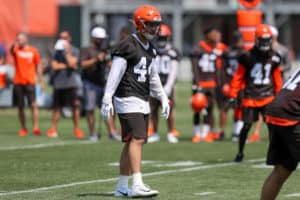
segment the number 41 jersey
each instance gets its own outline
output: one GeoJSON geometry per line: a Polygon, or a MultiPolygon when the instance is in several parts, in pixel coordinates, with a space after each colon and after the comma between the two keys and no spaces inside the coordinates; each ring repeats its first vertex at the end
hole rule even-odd
{"type": "MultiPolygon", "coordinates": [[[[268,97],[273,96],[279,91],[282,85],[281,75],[280,68],[280,62],[281,60],[279,54],[273,51],[268,51],[270,52],[263,53],[255,47],[251,51],[239,57],[239,68],[242,67],[244,71],[244,78],[246,85],[244,92],[244,98],[253,99],[263,99],[268,97]]],[[[241,69],[235,74],[235,76],[239,73],[241,69]]]]}
{"type": "Polygon", "coordinates": [[[149,42],[147,48],[143,47],[141,43],[138,39],[136,35],[131,35],[126,39],[120,42],[112,51],[112,56],[118,56],[126,59],[127,63],[127,67],[125,72],[119,84],[115,94],[116,97],[128,97],[132,96],[137,97],[143,100],[148,101],[150,94],[149,75],[153,67],[155,61],[154,59],[156,55],[156,51],[152,44],[149,42]]]}

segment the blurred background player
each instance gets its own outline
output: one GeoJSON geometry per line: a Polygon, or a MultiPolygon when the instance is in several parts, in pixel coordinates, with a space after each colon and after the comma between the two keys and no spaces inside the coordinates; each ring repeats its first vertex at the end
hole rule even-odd
{"type": "MultiPolygon", "coordinates": [[[[219,110],[219,130],[216,129],[211,131],[215,134],[213,135],[215,140],[223,140],[225,135],[225,128],[227,117],[227,110],[226,106],[224,102],[224,95],[222,91],[223,86],[222,83],[221,77],[223,65],[223,61],[222,57],[223,53],[228,49],[227,45],[222,42],[222,33],[217,28],[217,36],[216,38],[217,44],[214,50],[213,50],[217,56],[216,65],[217,80],[217,84],[215,96],[214,96],[218,106],[219,110]]],[[[215,127],[214,120],[211,125],[211,127],[215,127]]]]}
{"type": "Polygon", "coordinates": [[[235,162],[242,162],[244,155],[244,147],[248,133],[253,123],[259,120],[259,114],[264,114],[265,108],[274,98],[275,95],[280,91],[282,84],[280,65],[280,55],[272,49],[272,34],[268,25],[264,24],[261,24],[257,26],[255,33],[256,40],[255,45],[249,52],[240,56],[238,69],[231,82],[231,90],[229,96],[232,98],[231,101],[235,101],[243,83],[245,81],[244,96],[242,102],[242,119],[244,123],[240,133],[238,154],[236,155],[235,162]]]}
{"type": "MultiPolygon", "coordinates": [[[[245,53],[244,46],[244,42],[242,34],[238,31],[235,31],[233,35],[233,41],[231,46],[225,51],[223,55],[222,54],[223,60],[220,81],[220,85],[222,85],[222,91],[221,89],[222,96],[221,101],[223,105],[224,112],[227,112],[230,107],[229,98],[228,96],[230,91],[230,82],[232,79],[238,67],[238,59],[241,55],[245,53]]],[[[232,141],[238,141],[239,134],[241,129],[243,125],[243,123],[241,119],[241,106],[242,90],[241,90],[238,96],[237,103],[234,108],[234,124],[232,130],[232,141]]],[[[225,127],[225,122],[223,125],[223,130],[225,127]]]]}
{"type": "MultiPolygon", "coordinates": [[[[97,141],[100,137],[95,129],[95,119],[94,112],[97,105],[101,109],[102,99],[104,94],[104,90],[106,79],[106,69],[109,64],[109,60],[107,60],[108,47],[106,42],[107,34],[105,29],[101,27],[94,27],[91,31],[91,42],[90,46],[82,49],[81,54],[81,61],[82,75],[84,91],[84,106],[86,113],[87,122],[91,141],[97,141]]],[[[111,119],[108,121],[106,121],[109,132],[111,138],[116,138],[117,140],[121,140],[120,136],[116,132],[116,128],[110,128],[110,123],[108,123],[113,120],[111,119]]]]}
{"type": "MultiPolygon", "coordinates": [[[[158,33],[157,42],[158,50],[156,58],[156,65],[159,76],[165,91],[170,101],[170,106],[171,108],[169,117],[167,121],[168,127],[168,131],[167,138],[168,142],[173,143],[177,143],[178,141],[177,137],[179,134],[175,127],[175,112],[174,114],[175,99],[174,88],[176,80],[177,70],[179,63],[179,58],[178,51],[173,47],[169,41],[171,34],[171,29],[165,24],[161,24],[160,29],[158,33]]],[[[155,142],[160,140],[160,137],[158,133],[158,110],[160,105],[159,101],[153,98],[150,98],[150,104],[151,110],[149,128],[149,132],[153,134],[148,135],[148,142],[155,142]]]]}
{"type": "Polygon", "coordinates": [[[285,82],[281,91],[270,104],[266,107],[266,121],[268,126],[270,142],[268,150],[267,161],[267,165],[274,165],[273,171],[271,173],[266,179],[262,189],[261,200],[275,200],[281,188],[293,171],[295,171],[300,160],[300,119],[300,68],[298,68],[294,74],[285,82]]]}
{"type": "Polygon", "coordinates": [[[273,40],[272,41],[272,48],[276,51],[278,52],[281,57],[282,60],[281,69],[283,77],[283,80],[286,80],[292,67],[292,63],[291,65],[292,60],[293,60],[290,52],[288,48],[279,42],[278,39],[279,34],[278,29],[274,26],[270,26],[271,31],[273,40]]]}
{"type": "Polygon", "coordinates": [[[9,66],[7,65],[6,64],[5,54],[1,52],[0,53],[0,94],[1,96],[1,92],[6,88],[7,88],[10,82],[10,80],[8,74],[9,73],[7,67],[9,66]]]}
{"type": "Polygon", "coordinates": [[[18,33],[16,40],[11,47],[10,51],[14,59],[15,65],[14,90],[14,103],[18,108],[18,112],[19,120],[21,124],[21,130],[18,132],[20,137],[26,136],[28,132],[26,127],[25,110],[24,111],[25,103],[24,99],[26,96],[27,102],[31,109],[33,129],[32,132],[36,135],[41,135],[38,123],[38,107],[36,101],[35,87],[36,85],[36,75],[42,90],[44,87],[43,76],[41,68],[39,67],[40,61],[40,56],[38,50],[34,47],[28,44],[28,36],[24,33],[18,33]]]}
{"type": "Polygon", "coordinates": [[[107,120],[113,112],[113,109],[118,113],[122,130],[122,139],[125,144],[122,151],[120,161],[120,175],[114,195],[118,197],[123,197],[127,196],[134,197],[141,197],[158,195],[158,191],[152,189],[143,183],[141,171],[142,151],[143,144],[147,142],[147,133],[150,109],[149,100],[150,94],[160,100],[162,104],[162,115],[167,119],[169,114],[169,106],[168,99],[161,84],[159,76],[155,68],[155,63],[156,50],[150,41],[154,39],[158,32],[161,21],[161,16],[159,11],[154,7],[150,5],[144,5],[137,8],[134,13],[133,21],[136,26],[137,33],[130,36],[126,39],[120,42],[112,51],[113,58],[112,65],[107,82],[101,110],[103,115],[107,120]],[[133,183],[130,191],[128,185],[128,179],[132,172],[133,183]],[[115,107],[113,108],[113,97],[115,107]]]}
{"type": "Polygon", "coordinates": [[[54,95],[53,93],[54,104],[51,128],[47,132],[48,137],[58,137],[57,128],[58,123],[61,113],[61,109],[65,106],[72,106],[72,113],[74,128],[74,136],[80,139],[84,137],[84,134],[82,130],[81,131],[79,125],[80,117],[80,104],[78,92],[80,85],[78,82],[80,77],[76,71],[78,67],[79,55],[79,50],[71,44],[72,38],[68,31],[63,31],[59,34],[59,38],[54,47],[55,50],[53,59],[51,63],[52,70],[54,71],[53,78],[52,76],[53,81],[54,95]]]}
{"type": "Polygon", "coordinates": [[[194,131],[194,135],[192,138],[192,142],[199,143],[202,139],[206,142],[213,142],[214,138],[214,134],[210,132],[214,129],[212,126],[214,123],[213,109],[215,90],[217,84],[216,71],[216,67],[217,57],[215,49],[219,40],[219,31],[215,28],[209,28],[204,31],[205,39],[200,41],[196,47],[194,47],[191,57],[193,74],[193,94],[200,91],[206,95],[208,102],[204,115],[203,124],[200,128],[200,113],[195,111],[193,117],[194,131]]]}

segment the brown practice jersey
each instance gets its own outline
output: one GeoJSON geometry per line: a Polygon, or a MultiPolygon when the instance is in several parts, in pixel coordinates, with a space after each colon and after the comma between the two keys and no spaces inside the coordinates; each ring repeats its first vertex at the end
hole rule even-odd
{"type": "Polygon", "coordinates": [[[273,117],[285,119],[289,120],[293,120],[300,121],[300,68],[298,68],[298,69],[285,83],[282,88],[280,92],[275,98],[272,102],[273,103],[269,104],[266,110],[266,114],[273,117]]]}
{"type": "Polygon", "coordinates": [[[132,35],[127,38],[114,47],[112,51],[112,56],[118,56],[126,59],[127,63],[127,67],[125,72],[119,84],[115,94],[116,97],[127,97],[134,96],[142,99],[148,101],[150,94],[150,87],[149,76],[151,68],[155,61],[156,51],[152,44],[149,41],[149,47],[146,51],[143,46],[142,46],[134,35],[132,35]]]}
{"type": "Polygon", "coordinates": [[[200,41],[199,43],[194,49],[191,56],[192,65],[193,73],[193,84],[198,85],[201,87],[206,88],[212,88],[216,87],[216,68],[217,56],[215,52],[214,53],[213,48],[204,41],[200,41]]]}
{"type": "Polygon", "coordinates": [[[178,52],[171,44],[169,44],[164,48],[158,48],[157,52],[156,61],[156,67],[157,71],[159,74],[162,85],[165,85],[167,82],[169,75],[170,74],[172,70],[176,70],[172,65],[172,61],[176,60],[177,61],[181,60],[178,52]]]}
{"type": "Polygon", "coordinates": [[[255,47],[248,52],[247,52],[239,57],[239,65],[237,70],[230,84],[231,86],[230,96],[236,98],[239,90],[241,89],[243,81],[245,83],[243,105],[251,107],[257,107],[264,106],[272,101],[274,97],[280,90],[282,85],[282,81],[280,67],[280,62],[281,60],[279,54],[271,50],[267,52],[263,53],[255,47]]]}

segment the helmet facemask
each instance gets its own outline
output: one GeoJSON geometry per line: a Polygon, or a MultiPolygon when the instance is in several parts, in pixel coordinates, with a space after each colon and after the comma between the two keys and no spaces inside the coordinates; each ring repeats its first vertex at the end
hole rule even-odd
{"type": "Polygon", "coordinates": [[[143,26],[143,30],[142,28],[141,32],[146,39],[148,40],[152,40],[156,37],[159,30],[160,25],[161,21],[146,21],[146,22],[142,20],[141,19],[141,23],[143,26]]]}
{"type": "Polygon", "coordinates": [[[272,43],[272,38],[270,37],[266,37],[264,38],[257,38],[256,40],[256,44],[257,48],[261,51],[269,51],[271,49],[272,43]]]}

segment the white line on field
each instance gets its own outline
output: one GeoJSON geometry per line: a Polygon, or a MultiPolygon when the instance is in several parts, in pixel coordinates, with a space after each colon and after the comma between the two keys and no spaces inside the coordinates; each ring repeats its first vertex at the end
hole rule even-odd
{"type": "Polygon", "coordinates": [[[293,193],[291,194],[284,195],[287,197],[300,197],[300,193],[293,193]]]}
{"type": "MultiPolygon", "coordinates": [[[[29,193],[50,190],[58,189],[63,188],[76,186],[81,185],[97,183],[101,183],[110,182],[118,180],[118,178],[110,178],[106,179],[101,179],[86,181],[69,183],[67,184],[55,185],[47,187],[44,187],[26,190],[12,191],[8,192],[0,193],[0,196],[14,195],[19,194],[29,193]]],[[[205,169],[218,168],[231,166],[237,164],[233,162],[228,162],[226,163],[212,164],[199,166],[195,167],[185,168],[170,170],[166,170],[148,173],[143,174],[143,177],[160,175],[176,173],[183,172],[187,172],[205,169]]],[[[260,160],[262,159],[257,159],[260,160]]]]}
{"type": "Polygon", "coordinates": [[[89,141],[71,141],[67,142],[60,141],[62,142],[50,143],[45,143],[29,145],[19,146],[14,146],[0,147],[0,151],[18,150],[30,149],[34,149],[50,147],[57,146],[62,146],[76,144],[91,144],[91,142],[89,141]]]}
{"type": "Polygon", "coordinates": [[[199,193],[194,193],[194,195],[201,196],[205,196],[217,193],[215,192],[203,192],[199,193]]]}

